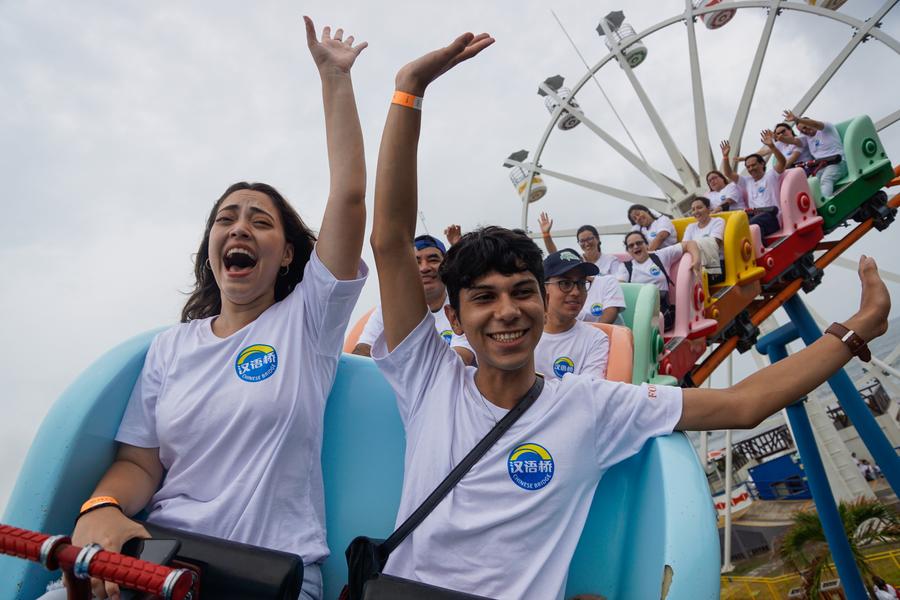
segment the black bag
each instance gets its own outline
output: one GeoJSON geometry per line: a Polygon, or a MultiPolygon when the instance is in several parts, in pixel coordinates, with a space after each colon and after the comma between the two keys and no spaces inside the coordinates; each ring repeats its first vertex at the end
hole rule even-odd
{"type": "Polygon", "coordinates": [[[345,553],[348,565],[348,584],[341,595],[341,599],[356,600],[491,600],[485,597],[439,588],[434,586],[381,573],[391,552],[412,532],[487,451],[518,419],[533,403],[541,393],[544,383],[543,376],[537,375],[533,385],[525,395],[456,466],[419,507],[384,541],[361,536],[351,541],[345,553]]]}
{"type": "Polygon", "coordinates": [[[181,545],[173,560],[198,567],[200,571],[200,599],[221,600],[244,600],[248,598],[272,600],[296,600],[300,593],[303,577],[303,560],[295,554],[225,540],[213,537],[160,526],[144,522],[144,526],[154,539],[177,539],[181,545]]]}

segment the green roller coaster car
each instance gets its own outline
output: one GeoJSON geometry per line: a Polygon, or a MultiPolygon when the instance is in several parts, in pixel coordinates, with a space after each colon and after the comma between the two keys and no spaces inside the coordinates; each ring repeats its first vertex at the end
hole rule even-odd
{"type": "Polygon", "coordinates": [[[622,314],[625,325],[632,330],[634,343],[633,374],[632,383],[646,382],[661,385],[679,385],[674,377],[658,374],[658,362],[664,346],[663,338],[658,326],[659,318],[659,293],[655,286],[647,284],[622,283],[621,285],[625,299],[626,307],[622,314]]]}
{"type": "Polygon", "coordinates": [[[822,198],[818,178],[809,177],[809,186],[816,204],[818,214],[823,217],[825,234],[829,233],[849,219],[860,221],[872,216],[890,221],[891,211],[885,207],[886,197],[880,190],[894,177],[893,168],[870,117],[862,115],[835,125],[842,139],[849,173],[834,186],[838,191],[833,197],[822,198]]]}

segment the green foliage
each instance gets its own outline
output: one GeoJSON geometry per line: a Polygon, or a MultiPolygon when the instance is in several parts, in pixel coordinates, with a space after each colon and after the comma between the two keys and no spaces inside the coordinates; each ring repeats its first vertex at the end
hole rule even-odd
{"type": "MultiPolygon", "coordinates": [[[[826,574],[835,575],[834,567],[830,563],[830,554],[821,523],[816,512],[811,510],[798,512],[793,519],[793,524],[781,541],[778,551],[783,560],[794,568],[804,580],[808,598],[815,600],[820,598],[819,587],[826,574]]],[[[888,543],[900,541],[900,520],[893,510],[876,500],[861,498],[853,502],[839,504],[839,514],[858,567],[864,579],[870,579],[873,573],[860,549],[874,543],[888,543]]]]}

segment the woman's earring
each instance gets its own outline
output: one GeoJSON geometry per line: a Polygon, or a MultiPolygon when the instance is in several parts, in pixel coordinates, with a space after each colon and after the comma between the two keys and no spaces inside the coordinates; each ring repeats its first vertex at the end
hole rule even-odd
{"type": "Polygon", "coordinates": [[[278,274],[283,277],[287,275],[290,270],[290,265],[284,265],[283,267],[283,271],[282,271],[278,274]]]}
{"type": "Polygon", "coordinates": [[[210,260],[211,259],[207,258],[204,264],[206,269],[212,271],[210,260]]]}

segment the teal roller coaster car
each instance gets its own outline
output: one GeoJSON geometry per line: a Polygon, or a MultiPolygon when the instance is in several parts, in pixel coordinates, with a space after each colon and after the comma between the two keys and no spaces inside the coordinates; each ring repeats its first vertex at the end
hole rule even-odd
{"type": "Polygon", "coordinates": [[[848,174],[834,186],[838,191],[833,197],[822,197],[818,179],[814,177],[809,177],[809,186],[816,204],[817,211],[824,221],[824,233],[829,233],[848,220],[862,222],[871,217],[875,217],[875,226],[882,231],[893,219],[894,211],[886,206],[887,196],[881,190],[894,176],[893,168],[870,117],[861,115],[835,125],[842,139],[848,170],[848,174]]]}

